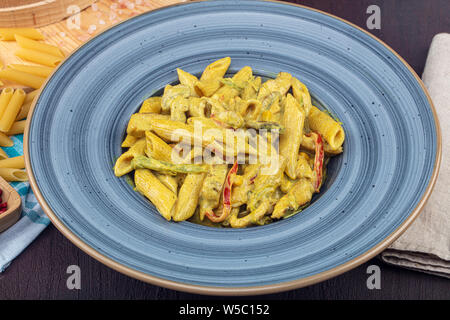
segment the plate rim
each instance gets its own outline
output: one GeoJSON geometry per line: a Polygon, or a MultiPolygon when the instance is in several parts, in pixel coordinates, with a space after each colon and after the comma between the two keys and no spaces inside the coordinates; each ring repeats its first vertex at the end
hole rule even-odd
{"type": "MultiPolygon", "coordinates": [[[[289,281],[257,286],[231,287],[207,286],[178,282],[154,276],[128,267],[102,254],[84,242],[69,229],[57,216],[51,209],[39,190],[31,165],[29,150],[29,132],[32,116],[28,117],[25,126],[23,143],[24,147],[25,165],[29,178],[30,185],[40,205],[55,227],[68,239],[80,249],[93,258],[116,271],[136,279],[158,286],[180,291],[197,294],[231,296],[261,295],[286,291],[300,288],[324,281],[342,274],[366,262],[380,253],[398,238],[413,222],[419,215],[430,196],[437,180],[442,156],[442,135],[439,121],[434,104],[422,80],[407,62],[394,50],[382,40],[355,24],[337,16],[321,10],[298,4],[284,1],[266,0],[259,0],[255,2],[267,2],[283,4],[302,8],[329,16],[347,24],[371,37],[393,53],[407,68],[414,77],[422,89],[430,105],[434,120],[437,139],[436,156],[431,177],[427,187],[419,202],[406,219],[388,236],[372,248],[351,260],[331,269],[307,277],[289,281]]],[[[210,0],[191,0],[191,1],[172,4],[144,12],[136,16],[128,18],[109,27],[99,33],[70,53],[52,72],[40,88],[30,107],[29,115],[33,115],[36,103],[42,91],[59,67],[76,52],[103,33],[127,21],[142,15],[172,7],[204,2],[210,0]]]]}

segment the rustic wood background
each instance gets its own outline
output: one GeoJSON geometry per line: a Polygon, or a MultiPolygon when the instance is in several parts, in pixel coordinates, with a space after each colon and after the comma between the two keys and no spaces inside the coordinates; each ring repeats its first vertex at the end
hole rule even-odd
{"type": "MultiPolygon", "coordinates": [[[[123,275],[101,264],[77,248],[52,226],[49,226],[12,264],[4,273],[0,274],[0,299],[203,299],[208,297],[174,291],[150,285],[123,275]],[[68,290],[66,286],[67,275],[66,270],[69,265],[80,265],[82,279],[81,290],[68,290]]],[[[369,5],[378,5],[381,9],[381,30],[368,30],[388,44],[409,62],[419,75],[422,73],[428,49],[433,36],[440,32],[450,32],[450,1],[444,0],[313,0],[290,1],[313,7],[339,16],[365,28],[367,17],[366,10],[369,5]]],[[[301,289],[252,298],[261,299],[450,299],[450,280],[387,265],[375,258],[359,267],[333,279],[301,289]],[[366,285],[367,275],[367,266],[377,264],[381,269],[381,290],[369,290],[366,285]]],[[[132,9],[125,7],[117,2],[102,0],[82,13],[82,30],[66,30],[63,22],[56,25],[41,28],[49,37],[49,42],[62,46],[70,51],[107,26],[140,12],[178,1],[170,0],[131,1],[134,5],[132,9]]],[[[4,51],[0,46],[0,54],[4,60],[4,51]]]]}

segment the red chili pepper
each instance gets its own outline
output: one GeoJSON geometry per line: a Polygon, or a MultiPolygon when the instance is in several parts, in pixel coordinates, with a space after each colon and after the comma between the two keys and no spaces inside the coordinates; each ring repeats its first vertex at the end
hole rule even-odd
{"type": "Polygon", "coordinates": [[[238,168],[238,164],[237,161],[236,161],[228,173],[226,178],[225,183],[223,190],[223,210],[220,216],[216,216],[213,212],[206,212],[206,215],[211,221],[216,222],[221,222],[225,220],[231,212],[231,193],[232,189],[233,179],[236,176],[238,168]]]}
{"type": "Polygon", "coordinates": [[[314,171],[315,169],[316,175],[316,180],[314,181],[314,185],[313,185],[316,192],[320,192],[320,187],[322,183],[323,162],[324,160],[324,145],[323,140],[320,134],[321,133],[316,133],[315,150],[314,171]]]}
{"type": "Polygon", "coordinates": [[[220,120],[216,118],[215,114],[211,114],[210,117],[216,124],[224,128],[229,128],[229,126],[227,124],[220,120]]]}

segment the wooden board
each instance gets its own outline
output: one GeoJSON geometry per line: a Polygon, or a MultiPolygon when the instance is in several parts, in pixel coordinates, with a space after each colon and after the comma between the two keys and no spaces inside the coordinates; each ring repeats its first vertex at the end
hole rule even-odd
{"type": "Polygon", "coordinates": [[[7,211],[0,213],[0,233],[16,223],[20,216],[22,209],[21,204],[21,200],[20,196],[15,189],[11,187],[7,181],[0,177],[0,188],[2,192],[1,198],[2,202],[7,202],[7,211]]]}
{"type": "Polygon", "coordinates": [[[37,27],[55,23],[73,14],[74,11],[78,10],[82,10],[94,3],[97,0],[2,0],[0,3],[0,27],[37,27]]]}
{"type": "MultiPolygon", "coordinates": [[[[100,32],[111,26],[129,18],[144,12],[166,6],[187,1],[185,0],[99,0],[79,13],[79,15],[72,16],[57,23],[37,28],[44,34],[45,38],[44,42],[60,47],[66,55],[100,32]]],[[[24,61],[14,55],[14,51],[18,48],[17,44],[13,42],[0,41],[0,63],[5,66],[14,63],[35,64],[24,61]]],[[[13,83],[2,80],[4,84],[1,88],[7,86],[21,87],[13,83]]]]}

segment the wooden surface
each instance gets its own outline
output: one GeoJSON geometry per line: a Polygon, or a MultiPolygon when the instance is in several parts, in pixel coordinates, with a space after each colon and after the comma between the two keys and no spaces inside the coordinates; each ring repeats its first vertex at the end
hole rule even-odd
{"type": "MultiPolygon", "coordinates": [[[[208,297],[178,292],[154,286],[130,278],[108,268],[84,253],[72,244],[51,225],[20,255],[4,273],[0,274],[0,299],[180,299],[199,299],[208,297]],[[68,290],[66,286],[67,277],[66,270],[69,265],[78,265],[81,270],[81,290],[68,290]]],[[[358,0],[304,0],[295,2],[314,7],[339,16],[366,29],[366,10],[369,5],[378,5],[381,9],[382,29],[369,31],[384,40],[409,62],[419,75],[422,73],[428,49],[434,34],[441,32],[450,32],[450,1],[446,0],[358,0]]],[[[367,263],[340,276],[309,287],[282,293],[252,298],[263,299],[450,299],[450,280],[442,278],[387,265],[375,258],[367,263]],[[381,269],[381,290],[369,290],[365,284],[369,275],[366,272],[368,265],[377,264],[381,269]]],[[[79,42],[72,40],[68,47],[74,46],[79,42]]]]}
{"type": "Polygon", "coordinates": [[[66,9],[71,5],[75,5],[81,9],[85,9],[97,0],[0,0],[0,27],[35,27],[42,26],[57,22],[71,15],[71,11],[66,9]]]}

